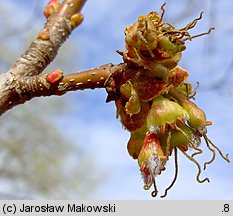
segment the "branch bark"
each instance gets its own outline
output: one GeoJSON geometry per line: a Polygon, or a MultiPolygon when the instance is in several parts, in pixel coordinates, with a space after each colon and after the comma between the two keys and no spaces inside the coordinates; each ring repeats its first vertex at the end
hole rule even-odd
{"type": "Polygon", "coordinates": [[[14,100],[8,104],[15,107],[15,101],[21,104],[35,97],[56,95],[60,96],[70,91],[82,90],[86,89],[105,88],[105,84],[111,74],[117,71],[122,70],[120,71],[127,70],[127,65],[125,64],[114,65],[110,63],[96,68],[91,69],[86,71],[63,75],[63,72],[60,70],[56,70],[50,73],[46,74],[42,74],[33,76],[21,77],[16,81],[16,86],[11,92],[11,98],[14,100]]]}
{"type": "MultiPolygon", "coordinates": [[[[11,108],[19,104],[23,103],[32,96],[40,95],[38,93],[34,93],[35,88],[32,88],[32,91],[29,96],[23,96],[21,90],[22,84],[27,87],[25,89],[28,94],[29,92],[29,86],[21,81],[30,82],[29,79],[34,80],[38,80],[40,76],[39,76],[48,65],[54,59],[57,54],[58,50],[63,43],[68,37],[71,33],[73,29],[79,25],[81,21],[81,17],[80,12],[86,1],[87,0],[64,0],[60,7],[58,8],[57,12],[48,17],[43,29],[39,33],[37,38],[32,42],[28,48],[16,61],[10,68],[7,72],[0,74],[0,115],[11,108]],[[76,20],[71,19],[74,17],[76,20]]],[[[50,0],[50,2],[54,0],[50,0]]]]}

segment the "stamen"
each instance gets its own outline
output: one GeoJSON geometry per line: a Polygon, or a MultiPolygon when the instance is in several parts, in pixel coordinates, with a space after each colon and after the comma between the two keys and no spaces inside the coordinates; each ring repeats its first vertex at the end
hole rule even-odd
{"type": "Polygon", "coordinates": [[[175,126],[176,130],[177,130],[183,134],[189,142],[189,143],[193,149],[195,149],[197,152],[194,153],[190,156],[193,157],[196,155],[204,153],[203,152],[200,148],[196,147],[194,142],[190,139],[189,138],[185,132],[180,128],[176,125],[175,124],[176,128],[175,126]]]}
{"type": "Polygon", "coordinates": [[[176,38],[180,40],[181,38],[182,40],[184,36],[187,36],[189,39],[191,37],[190,33],[186,31],[181,31],[180,34],[180,36],[176,38]]]}
{"type": "Polygon", "coordinates": [[[204,12],[202,11],[200,14],[200,16],[192,21],[193,22],[188,23],[185,27],[181,28],[180,31],[188,30],[194,27],[195,27],[195,26],[200,19],[201,21],[204,12]]]}
{"type": "Polygon", "coordinates": [[[137,33],[136,33],[139,38],[147,45],[148,45],[148,42],[147,41],[142,34],[142,32],[141,31],[137,31],[137,33]]]}
{"type": "Polygon", "coordinates": [[[187,83],[184,83],[186,91],[186,97],[189,101],[189,97],[188,84],[187,83]]]}
{"type": "Polygon", "coordinates": [[[134,49],[136,56],[137,54],[137,59],[143,60],[142,59],[138,51],[135,47],[132,48],[134,49]]]}
{"type": "Polygon", "coordinates": [[[200,85],[200,84],[197,80],[196,84],[198,85],[194,88],[193,93],[194,91],[196,95],[196,92],[200,85]]]}
{"type": "Polygon", "coordinates": [[[209,32],[206,32],[192,36],[187,38],[183,39],[184,41],[189,40],[193,40],[191,39],[196,38],[204,35],[208,35],[212,32],[211,31],[215,29],[216,28],[211,28],[207,31],[209,32]]]}
{"type": "Polygon", "coordinates": [[[208,148],[213,154],[213,155],[210,161],[205,162],[204,165],[204,171],[206,168],[207,164],[211,164],[215,159],[216,154],[214,150],[214,149],[211,148],[209,144],[208,139],[206,139],[206,135],[204,135],[204,137],[206,144],[208,148]]]}
{"type": "Polygon", "coordinates": [[[170,22],[166,21],[164,22],[160,25],[159,26],[159,27],[167,25],[168,26],[172,29],[176,29],[175,28],[170,22]]]}
{"type": "Polygon", "coordinates": [[[196,152],[195,152],[190,156],[193,157],[199,154],[202,154],[204,152],[199,148],[196,147],[192,145],[190,146],[196,150],[196,152]]]}
{"type": "Polygon", "coordinates": [[[163,135],[165,134],[166,130],[166,125],[164,124],[160,126],[160,134],[163,135]]]}
{"type": "MultiPolygon", "coordinates": [[[[148,44],[148,42],[143,35],[141,31],[137,31],[137,35],[144,43],[147,47],[148,51],[152,58],[155,57],[153,53],[148,44]]],[[[144,21],[145,23],[145,28],[147,31],[148,27],[148,24],[146,20],[144,21]]]]}
{"type": "Polygon", "coordinates": [[[160,24],[162,22],[164,14],[165,14],[165,9],[164,8],[166,4],[165,2],[161,7],[162,13],[161,14],[161,18],[159,22],[160,24]]]}
{"type": "Polygon", "coordinates": [[[209,143],[210,144],[217,150],[223,159],[230,163],[229,157],[228,159],[229,154],[225,154],[227,155],[225,157],[222,152],[220,150],[216,145],[213,144],[215,143],[211,143],[213,142],[209,139],[208,138],[206,134],[203,134],[203,136],[209,143]]]}
{"type": "Polygon", "coordinates": [[[174,150],[175,154],[174,152],[175,162],[175,174],[174,178],[171,183],[169,187],[166,188],[164,195],[160,196],[162,198],[166,197],[168,190],[170,190],[173,186],[177,178],[178,174],[178,158],[177,154],[178,156],[177,152],[177,148],[175,146],[174,150]]]}
{"type": "Polygon", "coordinates": [[[188,83],[183,83],[184,86],[185,84],[186,91],[186,95],[187,99],[190,99],[191,98],[195,100],[195,98],[194,98],[196,94],[196,92],[199,87],[200,83],[198,82],[196,82],[197,86],[192,90],[191,88],[192,92],[190,93],[189,94],[188,83]]]}
{"type": "Polygon", "coordinates": [[[173,29],[169,31],[164,32],[166,33],[164,34],[169,34],[169,35],[173,34],[177,35],[177,38],[175,39],[180,39],[184,37],[185,36],[190,37],[192,36],[188,33],[190,32],[185,31],[181,31],[176,29],[173,30],[173,29]]]}
{"type": "Polygon", "coordinates": [[[191,134],[191,137],[189,141],[190,146],[198,152],[193,153],[191,156],[192,157],[194,157],[196,155],[201,154],[203,153],[202,149],[201,149],[196,146],[199,146],[201,141],[199,136],[195,135],[196,134],[191,134]]]}
{"type": "Polygon", "coordinates": [[[157,196],[158,192],[156,184],[155,179],[153,179],[154,191],[152,191],[151,196],[155,198],[157,196]]]}
{"type": "Polygon", "coordinates": [[[182,151],[185,156],[190,160],[196,164],[198,168],[198,172],[196,178],[199,183],[204,183],[206,181],[210,182],[209,178],[206,178],[202,180],[200,180],[201,170],[200,164],[192,157],[187,154],[186,152],[182,151]]]}
{"type": "Polygon", "coordinates": [[[148,47],[148,51],[152,58],[156,57],[155,56],[151,49],[148,47]]]}

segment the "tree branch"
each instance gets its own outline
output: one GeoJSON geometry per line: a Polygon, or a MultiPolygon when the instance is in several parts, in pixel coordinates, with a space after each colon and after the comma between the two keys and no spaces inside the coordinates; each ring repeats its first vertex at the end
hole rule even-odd
{"type": "MultiPolygon", "coordinates": [[[[21,97],[20,93],[17,89],[22,80],[26,80],[33,76],[39,75],[48,65],[55,57],[59,48],[68,37],[71,33],[73,29],[81,23],[83,18],[81,14],[79,13],[86,1],[87,0],[64,0],[62,4],[57,7],[53,10],[48,10],[47,16],[47,21],[43,29],[39,33],[37,38],[32,42],[28,48],[16,61],[7,72],[0,74],[0,115],[9,109],[16,105],[24,102],[25,100],[21,97]]],[[[46,7],[51,7],[51,5],[59,2],[56,0],[50,0],[46,7]]]]}
{"type": "Polygon", "coordinates": [[[64,0],[61,6],[61,7],[58,12],[59,15],[65,17],[69,19],[75,14],[78,12],[80,12],[82,8],[83,7],[87,0],[64,0]]]}
{"type": "Polygon", "coordinates": [[[9,103],[11,106],[15,106],[15,100],[20,104],[35,97],[57,95],[62,95],[70,91],[82,90],[86,89],[105,88],[105,84],[111,74],[117,71],[122,71],[128,69],[126,64],[115,65],[111,64],[106,64],[99,67],[91,69],[86,71],[69,74],[63,76],[63,72],[60,70],[56,70],[48,74],[44,74],[38,75],[31,77],[22,77],[17,80],[17,84],[15,89],[12,89],[12,95],[13,101],[9,103]]]}

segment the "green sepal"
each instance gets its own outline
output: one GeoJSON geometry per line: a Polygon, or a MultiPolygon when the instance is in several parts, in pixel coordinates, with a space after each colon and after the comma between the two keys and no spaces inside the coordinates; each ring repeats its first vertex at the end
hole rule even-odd
{"type": "Polygon", "coordinates": [[[181,43],[177,43],[171,42],[172,41],[168,38],[170,37],[164,36],[160,36],[157,38],[158,42],[158,46],[157,44],[158,48],[159,48],[165,51],[170,54],[181,52],[186,49],[185,45],[181,43]]]}
{"type": "Polygon", "coordinates": [[[177,66],[182,56],[182,54],[183,53],[179,52],[173,55],[173,56],[169,58],[164,58],[166,59],[157,61],[158,64],[161,64],[165,66],[166,68],[171,69],[177,66]]]}
{"type": "Polygon", "coordinates": [[[131,82],[129,81],[128,80],[125,84],[121,85],[120,90],[121,94],[127,98],[128,98],[128,100],[125,106],[125,109],[126,113],[130,115],[137,114],[140,112],[141,108],[140,100],[139,99],[138,95],[131,82]]]}
{"type": "Polygon", "coordinates": [[[190,101],[185,97],[177,92],[173,90],[168,94],[172,95],[187,112],[189,116],[189,122],[188,120],[190,127],[191,127],[197,130],[198,130],[200,126],[205,126],[206,122],[206,116],[204,112],[198,107],[197,106],[197,105],[190,101]]]}
{"type": "Polygon", "coordinates": [[[182,95],[186,97],[186,98],[193,94],[193,88],[191,83],[185,83],[187,82],[183,83],[179,86],[177,88],[177,92],[182,95]]]}
{"type": "Polygon", "coordinates": [[[147,128],[145,127],[143,127],[131,132],[130,136],[130,140],[128,142],[127,147],[129,154],[129,155],[133,157],[133,159],[137,159],[143,145],[144,140],[147,130],[147,128]]]}
{"type": "Polygon", "coordinates": [[[148,128],[155,127],[159,127],[165,124],[169,123],[173,123],[177,121],[177,119],[183,120],[188,118],[188,113],[178,104],[162,96],[159,96],[154,99],[150,110],[147,117],[147,124],[148,128]]]}

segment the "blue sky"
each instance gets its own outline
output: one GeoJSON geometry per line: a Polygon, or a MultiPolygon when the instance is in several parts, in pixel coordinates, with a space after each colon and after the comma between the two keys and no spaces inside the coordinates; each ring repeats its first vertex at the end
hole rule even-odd
{"type": "MultiPolygon", "coordinates": [[[[231,82],[232,78],[229,71],[225,88],[218,91],[203,91],[212,83],[219,79],[228,68],[233,56],[232,42],[233,28],[231,20],[233,5],[231,0],[215,1],[202,1],[198,0],[189,5],[185,3],[190,1],[167,0],[165,20],[174,21],[176,26],[181,27],[194,18],[199,16],[200,11],[205,11],[204,19],[190,32],[193,34],[208,31],[208,28],[213,26],[217,29],[210,35],[187,42],[187,49],[184,53],[180,65],[187,69],[190,73],[189,81],[195,85],[196,81],[200,81],[200,88],[197,93],[196,102],[206,113],[208,120],[213,121],[213,125],[208,130],[208,137],[226,153],[230,153],[230,158],[233,162],[233,135],[232,131],[233,109],[232,91],[231,82]],[[186,16],[181,19],[179,15],[185,12],[186,16]]],[[[94,160],[102,172],[107,172],[107,179],[96,192],[89,198],[96,199],[152,199],[149,191],[144,191],[138,165],[127,153],[126,145],[130,134],[122,128],[120,121],[116,120],[114,103],[105,104],[106,95],[105,90],[88,90],[86,91],[69,93],[64,97],[71,105],[70,110],[57,122],[66,135],[72,138],[73,142],[81,145],[86,151],[91,152],[93,156],[90,160],[94,160]]],[[[93,0],[87,2],[83,9],[85,19],[83,23],[71,36],[65,45],[66,56],[62,56],[62,49],[57,60],[49,68],[58,66],[65,71],[72,72],[84,70],[107,63],[119,63],[123,60],[114,50],[124,49],[124,30],[127,25],[135,22],[138,15],[145,14],[153,10],[159,11],[164,1],[157,0],[152,1],[138,0],[131,1],[115,0],[93,0]]],[[[202,176],[210,177],[211,183],[198,184],[195,179],[197,171],[196,166],[185,158],[180,151],[179,156],[179,174],[176,184],[170,191],[166,199],[222,199],[233,199],[233,165],[222,160],[218,154],[215,162],[209,166],[202,176]]],[[[166,171],[156,179],[161,195],[173,177],[173,157],[168,161],[166,171]]],[[[21,2],[20,13],[17,18],[23,23],[28,20],[33,0],[28,7],[22,6],[25,1],[7,1],[18,8],[21,2]]],[[[38,21],[28,34],[35,34],[42,27],[44,19],[39,16],[38,21]]],[[[211,157],[208,151],[202,156],[197,158],[202,164],[211,157]]],[[[23,44],[18,50],[23,49],[23,44]]]]}

